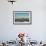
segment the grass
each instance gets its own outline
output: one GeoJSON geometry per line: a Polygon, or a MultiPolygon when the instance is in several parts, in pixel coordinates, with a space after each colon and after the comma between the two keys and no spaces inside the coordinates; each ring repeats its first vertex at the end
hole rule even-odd
{"type": "Polygon", "coordinates": [[[22,18],[20,19],[15,19],[15,22],[29,22],[29,18],[22,18]]]}

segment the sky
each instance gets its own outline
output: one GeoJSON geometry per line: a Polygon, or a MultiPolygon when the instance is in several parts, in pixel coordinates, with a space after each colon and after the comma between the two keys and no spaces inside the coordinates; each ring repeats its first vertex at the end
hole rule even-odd
{"type": "Polygon", "coordinates": [[[29,16],[29,13],[16,13],[16,16],[29,16]]]}
{"type": "Polygon", "coordinates": [[[28,18],[29,17],[29,13],[16,13],[16,18],[24,18],[24,17],[28,18]]]}

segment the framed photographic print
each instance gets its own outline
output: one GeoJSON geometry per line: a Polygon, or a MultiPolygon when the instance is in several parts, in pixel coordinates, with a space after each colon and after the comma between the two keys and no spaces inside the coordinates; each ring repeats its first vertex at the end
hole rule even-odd
{"type": "Polygon", "coordinates": [[[32,11],[13,11],[13,24],[18,24],[16,25],[23,24],[32,24],[32,11]]]}

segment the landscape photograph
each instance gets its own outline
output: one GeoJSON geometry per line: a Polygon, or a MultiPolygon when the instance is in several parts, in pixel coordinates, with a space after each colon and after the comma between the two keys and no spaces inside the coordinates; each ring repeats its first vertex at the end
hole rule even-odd
{"type": "Polygon", "coordinates": [[[13,24],[32,24],[32,11],[14,11],[13,14],[14,12],[13,17],[13,24]]]}
{"type": "Polygon", "coordinates": [[[29,13],[16,13],[15,16],[15,22],[29,22],[29,13]]]}

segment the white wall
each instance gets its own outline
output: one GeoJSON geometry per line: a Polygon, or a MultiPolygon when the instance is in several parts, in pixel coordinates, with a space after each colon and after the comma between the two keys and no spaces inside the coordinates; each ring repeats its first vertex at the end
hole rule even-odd
{"type": "Polygon", "coordinates": [[[18,36],[16,35],[20,32],[25,32],[31,34],[31,38],[34,40],[40,41],[41,40],[45,40],[46,38],[44,38],[44,33],[46,36],[45,31],[46,33],[45,29],[46,30],[46,28],[45,28],[46,26],[45,23],[46,25],[45,21],[46,17],[45,19],[46,16],[42,13],[44,13],[42,9],[43,5],[42,7],[43,3],[43,1],[41,0],[17,0],[16,3],[13,4],[13,5],[6,0],[0,0],[0,40],[9,40],[13,39],[13,40],[18,36]],[[32,11],[32,25],[13,25],[13,11],[20,11],[18,10],[23,11],[23,10],[32,11]],[[43,17],[43,15],[44,15],[44,16],[43,17]]]}

